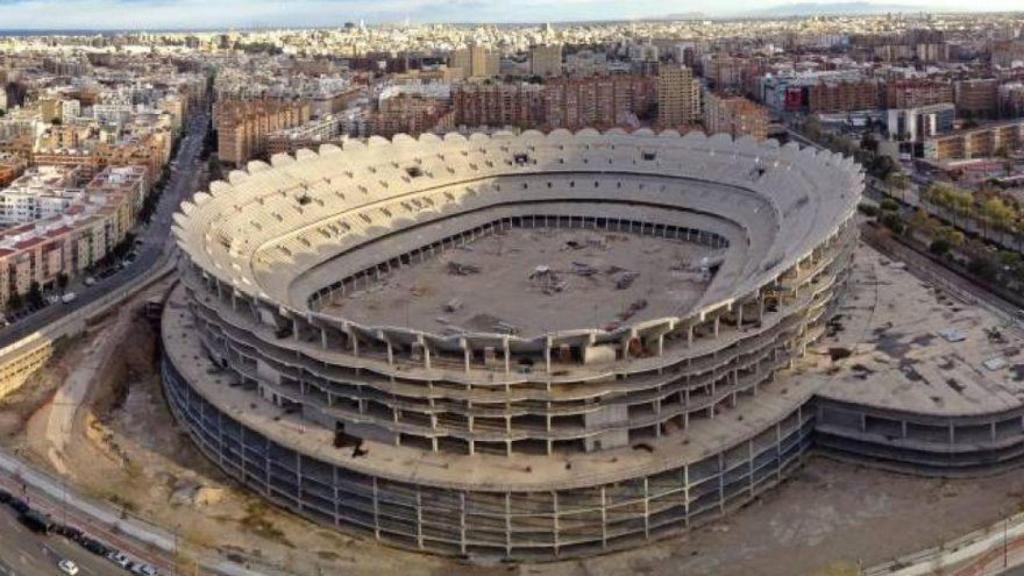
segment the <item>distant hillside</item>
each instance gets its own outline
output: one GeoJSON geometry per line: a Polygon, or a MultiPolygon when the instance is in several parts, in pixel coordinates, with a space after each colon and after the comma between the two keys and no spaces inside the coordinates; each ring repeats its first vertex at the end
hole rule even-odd
{"type": "Polygon", "coordinates": [[[918,12],[926,9],[926,7],[901,4],[885,4],[862,1],[854,1],[852,2],[807,2],[784,4],[756,10],[750,10],[735,14],[739,16],[758,17],[782,17],[828,15],[864,15],[883,14],[891,12],[918,12]]]}
{"type": "Polygon", "coordinates": [[[673,13],[656,18],[656,20],[668,20],[672,21],[695,20],[703,20],[709,17],[707,13],[696,11],[691,12],[673,13]]]}

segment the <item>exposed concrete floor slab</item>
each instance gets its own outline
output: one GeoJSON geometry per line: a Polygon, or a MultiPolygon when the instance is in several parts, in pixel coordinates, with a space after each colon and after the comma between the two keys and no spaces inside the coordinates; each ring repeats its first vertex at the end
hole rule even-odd
{"type": "Polygon", "coordinates": [[[833,328],[864,334],[857,344],[846,350],[852,354],[825,373],[828,381],[819,394],[824,397],[878,407],[939,415],[960,415],[983,414],[1015,408],[1024,403],[1024,341],[1018,331],[980,305],[962,301],[940,288],[922,281],[910,273],[899,263],[890,262],[872,249],[859,250],[851,288],[833,328]],[[1005,365],[993,370],[985,362],[1000,358],[1005,365]]]}
{"type": "Polygon", "coordinates": [[[700,274],[701,259],[723,253],[694,243],[621,233],[580,230],[544,229],[518,229],[485,236],[463,247],[448,250],[437,258],[398,269],[372,287],[338,298],[323,311],[370,325],[402,326],[440,332],[446,328],[485,332],[502,332],[499,323],[517,328],[519,334],[529,337],[551,331],[582,328],[613,328],[627,319],[632,322],[685,313],[700,297],[711,279],[700,274]],[[448,303],[458,304],[454,310],[445,310],[448,303]]]}

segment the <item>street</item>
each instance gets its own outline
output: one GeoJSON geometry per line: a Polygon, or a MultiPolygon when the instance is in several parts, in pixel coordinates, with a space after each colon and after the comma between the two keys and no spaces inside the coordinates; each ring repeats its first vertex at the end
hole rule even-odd
{"type": "Polygon", "coordinates": [[[0,576],[21,576],[48,575],[58,573],[57,564],[61,559],[70,559],[80,567],[80,574],[91,576],[101,576],[112,572],[115,568],[110,562],[91,553],[63,537],[53,535],[45,536],[34,533],[21,524],[12,510],[6,506],[1,506],[0,514],[0,576]]]}
{"type": "Polygon", "coordinates": [[[145,274],[157,263],[166,243],[169,239],[173,213],[177,210],[180,203],[194,192],[198,173],[199,157],[209,118],[204,114],[192,119],[188,125],[188,134],[183,137],[176,156],[177,169],[172,171],[149,224],[137,231],[137,238],[143,241],[137,249],[135,261],[107,278],[98,278],[95,285],[88,287],[78,283],[74,289],[78,297],[69,304],[52,304],[0,330],[0,348],[7,346],[36,331],[42,327],[145,274]]]}

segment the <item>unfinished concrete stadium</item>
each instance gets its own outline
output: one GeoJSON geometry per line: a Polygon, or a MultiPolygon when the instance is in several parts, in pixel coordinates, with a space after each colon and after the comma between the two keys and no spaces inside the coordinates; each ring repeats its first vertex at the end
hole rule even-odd
{"type": "MultiPolygon", "coordinates": [[[[822,386],[787,386],[789,367],[824,330],[844,287],[858,234],[853,219],[863,186],[862,172],[851,159],[789,145],[693,134],[588,131],[380,139],[254,162],[182,205],[174,230],[183,253],[180,283],[168,302],[162,324],[164,382],[172,410],[200,448],[228,474],[273,501],[320,522],[405,547],[444,554],[540,560],[588,555],[635,545],[698,525],[748,501],[780,481],[815,444],[815,427],[826,425],[829,447],[875,457],[895,440],[864,425],[902,428],[904,446],[882,455],[897,464],[907,452],[952,461],[926,421],[913,423],[845,399],[822,400],[822,386]]],[[[948,415],[927,416],[938,430],[952,429],[948,415]]]]}

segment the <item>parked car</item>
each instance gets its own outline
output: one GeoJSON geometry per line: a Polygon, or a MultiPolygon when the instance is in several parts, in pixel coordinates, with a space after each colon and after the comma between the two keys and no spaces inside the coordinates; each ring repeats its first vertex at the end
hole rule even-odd
{"type": "Polygon", "coordinates": [[[77,294],[73,292],[67,292],[61,297],[61,301],[65,304],[71,303],[77,298],[77,294]]]}
{"type": "Polygon", "coordinates": [[[78,541],[82,535],[82,531],[75,527],[63,525],[56,525],[53,530],[54,534],[60,535],[75,541],[78,541]]]}
{"type": "Polygon", "coordinates": [[[140,562],[133,567],[131,571],[137,576],[159,576],[159,572],[152,566],[148,564],[140,562]]]}
{"type": "Polygon", "coordinates": [[[42,534],[47,534],[55,526],[50,517],[36,510],[30,509],[20,514],[19,519],[26,527],[35,532],[42,534]]]}
{"type": "Polygon", "coordinates": [[[91,538],[85,537],[79,542],[85,549],[94,554],[101,556],[106,557],[114,551],[102,543],[91,538]]]}
{"type": "Polygon", "coordinates": [[[116,550],[112,550],[106,557],[112,562],[123,568],[127,568],[131,564],[131,560],[123,553],[116,550]]]}
{"type": "Polygon", "coordinates": [[[76,563],[72,561],[67,559],[62,559],[58,564],[58,568],[65,574],[71,576],[76,576],[79,572],[79,568],[76,563]]]}
{"type": "Polygon", "coordinates": [[[84,285],[87,286],[92,286],[96,284],[96,280],[93,276],[89,276],[84,279],[84,285]]]}
{"type": "Polygon", "coordinates": [[[20,499],[16,498],[12,498],[8,504],[14,511],[20,514],[23,514],[29,511],[30,509],[29,505],[24,501],[20,499]]]}

